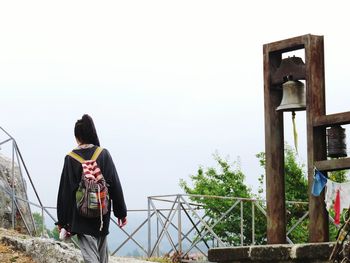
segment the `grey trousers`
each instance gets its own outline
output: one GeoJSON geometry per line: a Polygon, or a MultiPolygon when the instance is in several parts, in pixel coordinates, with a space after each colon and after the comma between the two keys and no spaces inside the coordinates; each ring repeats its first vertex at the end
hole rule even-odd
{"type": "Polygon", "coordinates": [[[107,236],[96,237],[88,235],[82,234],[77,234],[78,237],[80,249],[85,263],[108,263],[108,255],[107,236]]]}

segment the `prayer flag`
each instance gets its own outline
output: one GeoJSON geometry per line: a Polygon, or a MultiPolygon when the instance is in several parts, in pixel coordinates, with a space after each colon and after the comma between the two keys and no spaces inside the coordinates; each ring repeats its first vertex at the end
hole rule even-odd
{"type": "Polygon", "coordinates": [[[315,196],[319,196],[321,193],[327,182],[327,178],[320,172],[321,171],[315,170],[315,174],[313,183],[312,188],[312,194],[315,196]]]}

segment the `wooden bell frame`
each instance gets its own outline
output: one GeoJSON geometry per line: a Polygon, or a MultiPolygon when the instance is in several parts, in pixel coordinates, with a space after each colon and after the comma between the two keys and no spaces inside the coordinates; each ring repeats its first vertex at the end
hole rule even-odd
{"type": "Polygon", "coordinates": [[[309,242],[316,242],[328,241],[329,237],[328,222],[328,214],[324,202],[324,193],[319,197],[315,197],[311,195],[311,188],[313,180],[314,170],[314,165],[319,161],[323,161],[327,159],[325,126],[315,124],[315,120],[319,117],[325,116],[325,89],[324,66],[324,47],[323,36],[308,35],[301,36],[263,45],[264,69],[264,99],[265,121],[265,142],[266,164],[266,189],[267,211],[267,240],[269,244],[281,244],[286,243],[286,221],[284,173],[284,141],[283,112],[275,111],[281,102],[282,94],[281,83],[284,81],[277,75],[276,71],[282,60],[282,54],[291,51],[302,49],[305,51],[305,65],[291,70],[296,79],[305,79],[307,127],[307,162],[309,198],[309,242]]]}

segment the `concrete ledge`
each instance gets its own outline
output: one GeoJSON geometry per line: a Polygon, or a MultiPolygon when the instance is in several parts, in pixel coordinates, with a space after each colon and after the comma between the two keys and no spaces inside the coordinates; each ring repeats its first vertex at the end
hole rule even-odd
{"type": "Polygon", "coordinates": [[[265,262],[288,263],[294,262],[313,263],[318,263],[329,262],[328,259],[333,249],[334,243],[306,243],[308,244],[285,245],[270,245],[254,246],[238,247],[220,248],[210,249],[208,252],[208,260],[212,262],[225,263],[232,262],[230,263],[251,262],[261,263],[265,262]]]}

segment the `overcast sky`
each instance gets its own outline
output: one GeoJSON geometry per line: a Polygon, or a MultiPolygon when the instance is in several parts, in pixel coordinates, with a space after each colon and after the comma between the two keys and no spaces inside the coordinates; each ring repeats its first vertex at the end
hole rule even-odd
{"type": "MultiPolygon", "coordinates": [[[[8,130],[16,139],[44,204],[54,207],[65,154],[75,147],[73,132],[74,123],[86,112],[94,118],[102,146],[110,151],[117,167],[129,209],[146,208],[146,197],[150,195],[173,194],[182,192],[178,185],[180,178],[188,179],[201,165],[206,167],[214,164],[212,154],[217,152],[223,156],[229,156],[232,162],[239,158],[248,183],[253,189],[257,189],[258,177],[262,172],[255,154],[264,150],[263,82],[262,49],[263,44],[310,33],[325,36],[326,93],[328,114],[350,110],[349,70],[350,66],[349,5],[346,1],[189,1],[132,1],[1,1],[0,6],[0,75],[1,103],[0,126],[8,130]]],[[[300,142],[300,161],[306,161],[305,113],[297,113],[297,120],[300,142]]],[[[285,113],[285,140],[292,144],[290,114],[285,113]]]]}

